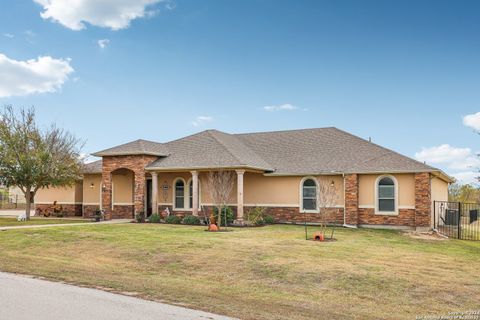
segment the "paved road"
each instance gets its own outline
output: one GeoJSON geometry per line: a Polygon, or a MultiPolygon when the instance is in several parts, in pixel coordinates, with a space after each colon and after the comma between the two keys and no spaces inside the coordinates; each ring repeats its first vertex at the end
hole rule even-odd
{"type": "Polygon", "coordinates": [[[226,317],[189,309],[110,293],[98,290],[79,287],[0,272],[0,319],[25,320],[88,320],[92,319],[99,320],[184,320],[197,319],[201,320],[214,319],[233,319],[226,317]]]}

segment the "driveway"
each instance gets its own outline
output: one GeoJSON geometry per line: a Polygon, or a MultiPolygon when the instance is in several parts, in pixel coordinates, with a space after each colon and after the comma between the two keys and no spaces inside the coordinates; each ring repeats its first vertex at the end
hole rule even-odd
{"type": "MultiPolygon", "coordinates": [[[[0,216],[17,216],[25,213],[25,209],[0,209],[0,216]]],[[[30,214],[31,216],[35,216],[35,211],[36,210],[32,209],[30,214]]]]}
{"type": "Polygon", "coordinates": [[[84,288],[22,276],[0,272],[0,319],[29,320],[84,320],[88,319],[105,320],[154,320],[226,319],[233,319],[226,317],[190,309],[110,293],[94,289],[84,288]]]}

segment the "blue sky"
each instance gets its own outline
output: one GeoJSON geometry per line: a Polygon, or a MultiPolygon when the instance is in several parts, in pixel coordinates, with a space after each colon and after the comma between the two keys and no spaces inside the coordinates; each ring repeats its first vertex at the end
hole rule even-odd
{"type": "Polygon", "coordinates": [[[28,0],[22,1],[2,0],[0,14],[0,105],[35,106],[41,124],[46,125],[54,121],[87,141],[83,152],[88,153],[139,138],[163,142],[210,128],[233,133],[331,126],[342,129],[438,167],[466,181],[471,181],[480,162],[477,158],[480,123],[480,53],[480,1],[282,1],[114,0],[28,0]]]}

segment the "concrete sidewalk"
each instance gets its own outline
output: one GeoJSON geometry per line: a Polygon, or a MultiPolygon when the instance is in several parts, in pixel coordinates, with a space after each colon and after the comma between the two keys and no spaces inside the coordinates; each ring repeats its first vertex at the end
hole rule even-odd
{"type": "Polygon", "coordinates": [[[93,225],[118,224],[122,224],[129,223],[133,220],[129,219],[113,219],[111,220],[104,221],[98,222],[86,222],[59,224],[52,224],[34,225],[14,226],[10,226],[0,227],[0,231],[19,229],[39,228],[60,227],[72,226],[93,225]]]}
{"type": "Polygon", "coordinates": [[[0,319],[31,320],[83,320],[87,319],[104,320],[198,320],[226,320],[233,319],[227,317],[196,310],[115,294],[94,289],[79,287],[22,276],[0,272],[0,319]]]}

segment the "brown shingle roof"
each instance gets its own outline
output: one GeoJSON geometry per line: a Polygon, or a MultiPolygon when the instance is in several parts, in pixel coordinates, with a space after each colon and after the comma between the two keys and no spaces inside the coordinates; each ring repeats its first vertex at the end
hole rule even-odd
{"type": "Polygon", "coordinates": [[[387,172],[420,172],[438,170],[429,166],[336,128],[323,128],[270,132],[241,134],[235,135],[250,148],[275,168],[274,174],[313,174],[338,173],[387,172]]]}
{"type": "Polygon", "coordinates": [[[229,134],[214,130],[208,130],[167,143],[166,146],[171,153],[168,157],[161,158],[148,165],[147,168],[167,169],[203,168],[242,167],[257,169],[265,171],[272,171],[273,169],[268,163],[248,147],[239,139],[234,135],[229,134]]]}
{"type": "Polygon", "coordinates": [[[95,174],[102,173],[102,160],[98,160],[93,162],[84,164],[82,169],[82,173],[85,174],[95,174]]]}
{"type": "Polygon", "coordinates": [[[214,130],[205,131],[163,144],[143,140],[139,140],[93,154],[99,156],[134,154],[153,154],[160,157],[146,167],[149,169],[177,169],[242,167],[260,170],[273,175],[292,175],[346,173],[363,173],[386,172],[392,173],[405,172],[442,172],[437,169],[333,127],[324,128],[239,134],[230,134],[214,130]]]}
{"type": "Polygon", "coordinates": [[[130,155],[141,155],[168,156],[169,154],[168,150],[164,144],[146,140],[139,139],[131,142],[127,143],[111,148],[100,151],[93,154],[95,156],[100,156],[98,157],[107,156],[130,155]]]}

